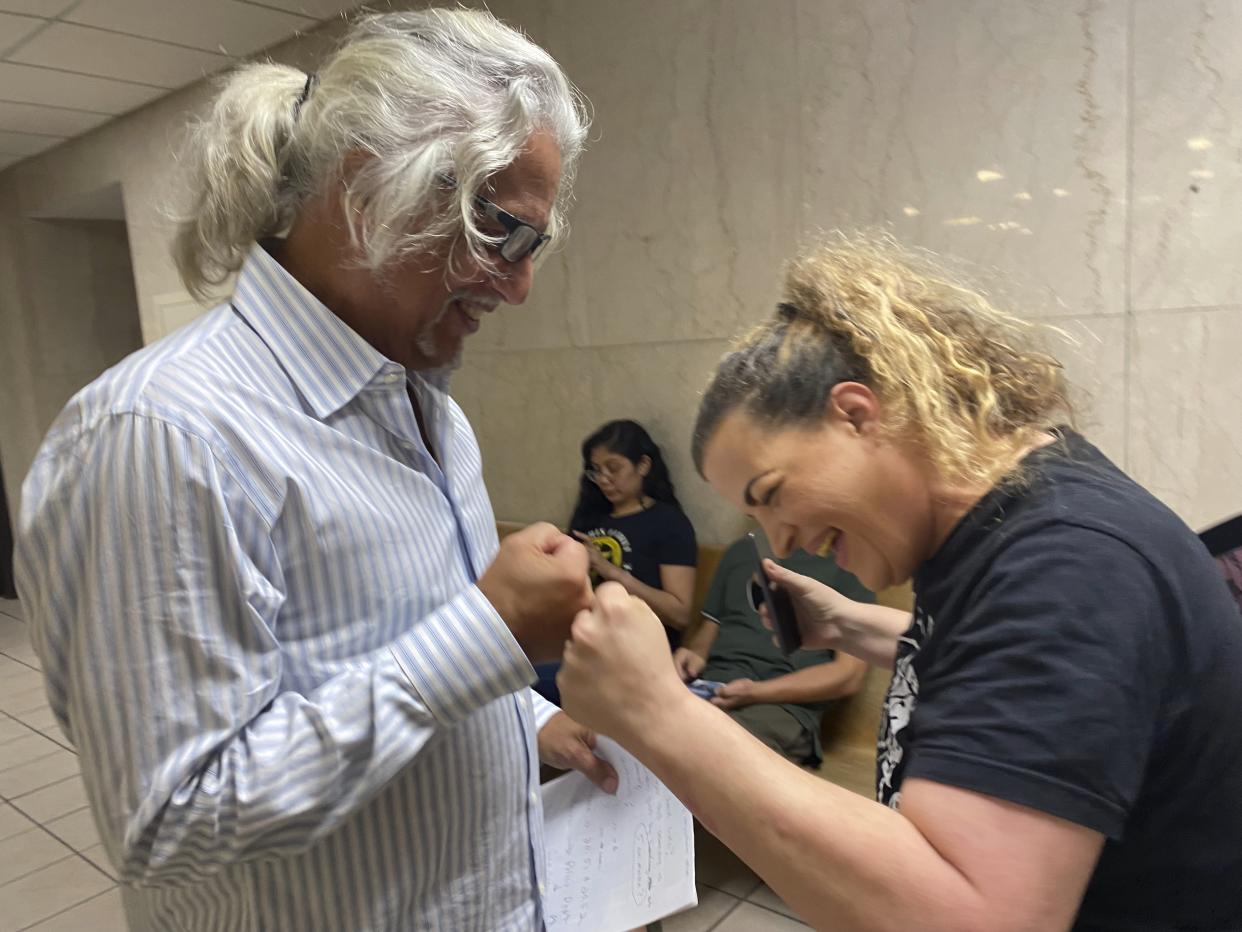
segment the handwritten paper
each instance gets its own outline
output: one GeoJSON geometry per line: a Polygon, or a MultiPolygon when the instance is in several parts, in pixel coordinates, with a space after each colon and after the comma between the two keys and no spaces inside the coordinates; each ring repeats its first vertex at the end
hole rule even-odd
{"type": "Polygon", "coordinates": [[[620,787],[615,797],[603,793],[578,772],[568,773],[542,787],[548,869],[544,916],[548,932],[626,932],[696,905],[692,815],[652,773],[617,744],[601,736],[596,751],[617,769],[620,787]]]}

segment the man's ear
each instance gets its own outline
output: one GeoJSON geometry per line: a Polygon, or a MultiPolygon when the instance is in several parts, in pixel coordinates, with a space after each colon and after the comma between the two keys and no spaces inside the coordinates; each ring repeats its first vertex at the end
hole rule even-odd
{"type": "Polygon", "coordinates": [[[347,151],[341,162],[338,173],[342,183],[348,183],[362,167],[375,158],[374,154],[364,149],[356,147],[347,151]]]}

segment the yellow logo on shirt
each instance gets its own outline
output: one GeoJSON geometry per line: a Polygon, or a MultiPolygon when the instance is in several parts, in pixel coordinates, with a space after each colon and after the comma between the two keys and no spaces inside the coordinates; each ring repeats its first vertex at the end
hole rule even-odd
{"type": "Polygon", "coordinates": [[[623,566],[622,547],[619,541],[611,536],[590,537],[591,542],[609,562],[618,567],[623,566]]]}

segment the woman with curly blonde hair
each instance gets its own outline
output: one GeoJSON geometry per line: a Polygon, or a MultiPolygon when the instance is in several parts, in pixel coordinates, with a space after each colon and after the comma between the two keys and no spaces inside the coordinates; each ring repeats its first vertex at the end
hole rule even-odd
{"type": "Polygon", "coordinates": [[[1061,365],[1035,345],[1036,332],[922,257],[875,237],[838,237],[807,252],[789,267],[783,304],[723,358],[703,397],[692,444],[700,472],[722,496],[761,523],[777,554],[832,549],[839,564],[875,590],[913,580],[914,613],[859,604],[767,560],[765,570],[793,599],[805,647],[841,649],[894,672],[878,737],[877,804],[793,767],[685,688],[667,663],[664,636],[649,610],[617,588],[600,587],[595,606],[576,618],[559,684],[569,713],[630,748],[807,920],[831,929],[980,930],[1242,929],[1242,732],[1231,724],[1242,705],[1242,623],[1219,574],[1192,531],[1073,430],[1061,365]]]}

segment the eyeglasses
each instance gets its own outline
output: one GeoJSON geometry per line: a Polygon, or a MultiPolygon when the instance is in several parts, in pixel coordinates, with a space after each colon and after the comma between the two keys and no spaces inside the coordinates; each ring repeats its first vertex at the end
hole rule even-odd
{"type": "Polygon", "coordinates": [[[475,205],[484,216],[503,227],[507,233],[496,248],[502,258],[509,263],[517,263],[528,257],[534,259],[551,238],[549,234],[539,232],[536,228],[504,210],[481,195],[476,194],[473,199],[475,205]]]}
{"type": "Polygon", "coordinates": [[[603,480],[614,481],[621,474],[624,469],[623,465],[614,466],[606,465],[599,469],[587,467],[583,473],[584,477],[597,485],[603,480]]]}
{"type": "MultiPolygon", "coordinates": [[[[474,194],[473,203],[483,216],[504,229],[505,235],[501,242],[493,247],[506,262],[517,263],[528,257],[534,259],[551,238],[550,234],[542,233],[533,226],[511,214],[481,195],[474,194]]],[[[451,188],[456,188],[456,180],[448,174],[441,174],[437,176],[442,183],[451,188]]]]}

